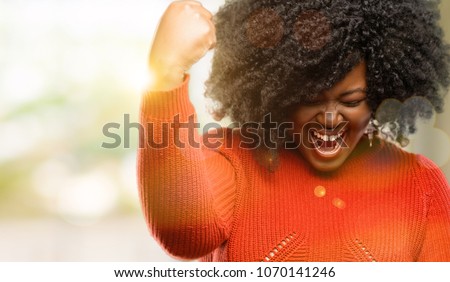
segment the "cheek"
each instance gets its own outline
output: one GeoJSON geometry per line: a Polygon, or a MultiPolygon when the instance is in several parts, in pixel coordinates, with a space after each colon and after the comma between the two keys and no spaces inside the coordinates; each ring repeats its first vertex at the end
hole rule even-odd
{"type": "Polygon", "coordinates": [[[300,108],[291,116],[291,120],[294,124],[294,130],[297,131],[301,129],[303,125],[313,120],[316,114],[315,112],[308,109],[300,108]]]}
{"type": "Polygon", "coordinates": [[[366,128],[369,121],[371,117],[371,113],[368,107],[365,107],[365,108],[357,110],[356,111],[352,113],[347,115],[348,120],[350,121],[352,126],[355,130],[364,131],[365,131],[366,128]]]}

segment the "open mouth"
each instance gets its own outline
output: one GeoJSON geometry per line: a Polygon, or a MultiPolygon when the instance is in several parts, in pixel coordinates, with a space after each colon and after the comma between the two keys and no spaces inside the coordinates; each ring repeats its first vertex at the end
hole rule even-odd
{"type": "Polygon", "coordinates": [[[346,130],[335,130],[332,132],[326,132],[324,131],[320,132],[316,130],[310,130],[310,140],[311,140],[315,150],[321,155],[327,157],[332,157],[338,154],[339,151],[343,148],[345,143],[344,139],[346,135],[346,130]]]}

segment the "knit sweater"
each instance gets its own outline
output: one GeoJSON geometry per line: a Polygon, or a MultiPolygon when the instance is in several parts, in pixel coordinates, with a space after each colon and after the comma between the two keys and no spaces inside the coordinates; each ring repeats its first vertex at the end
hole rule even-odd
{"type": "Polygon", "coordinates": [[[146,93],[143,98],[140,123],[147,129],[141,136],[138,158],[138,180],[142,209],[152,235],[171,256],[184,259],[200,259],[204,261],[450,261],[450,194],[448,182],[438,167],[425,157],[408,153],[387,142],[378,139],[372,148],[364,137],[352,154],[335,173],[319,173],[308,165],[296,149],[280,149],[278,167],[273,173],[256,161],[254,151],[243,148],[238,132],[226,129],[226,137],[206,140],[186,129],[174,130],[170,125],[177,114],[180,121],[186,121],[196,113],[188,98],[188,77],[180,87],[171,91],[146,93]],[[204,144],[198,148],[187,144],[191,137],[204,144]],[[210,144],[221,140],[217,149],[206,148],[205,141],[210,144]],[[164,134],[169,136],[166,147],[164,134]]]}

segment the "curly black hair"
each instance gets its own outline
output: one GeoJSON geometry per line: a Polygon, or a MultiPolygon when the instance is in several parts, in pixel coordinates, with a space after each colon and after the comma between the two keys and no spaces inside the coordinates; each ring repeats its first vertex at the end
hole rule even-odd
{"type": "Polygon", "coordinates": [[[438,25],[439,16],[439,0],[228,0],[215,16],[217,42],[210,76],[206,83],[206,96],[218,102],[219,107],[213,109],[219,118],[227,115],[234,121],[240,123],[261,121],[268,112],[275,121],[286,121],[291,107],[322,93],[344,77],[356,65],[364,59],[367,67],[368,103],[381,124],[397,125],[394,141],[401,141],[409,134],[414,132],[417,117],[430,118],[434,110],[440,113],[443,109],[443,99],[450,82],[449,74],[450,66],[449,45],[443,42],[443,31],[438,25]],[[394,99],[399,103],[382,103],[394,99]]]}

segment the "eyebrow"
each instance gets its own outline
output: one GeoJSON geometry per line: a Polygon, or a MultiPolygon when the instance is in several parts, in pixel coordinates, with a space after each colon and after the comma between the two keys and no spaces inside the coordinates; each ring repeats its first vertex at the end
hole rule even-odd
{"type": "Polygon", "coordinates": [[[367,88],[354,88],[356,89],[352,89],[341,93],[339,96],[340,97],[346,96],[357,92],[362,92],[367,93],[367,88]]]}

